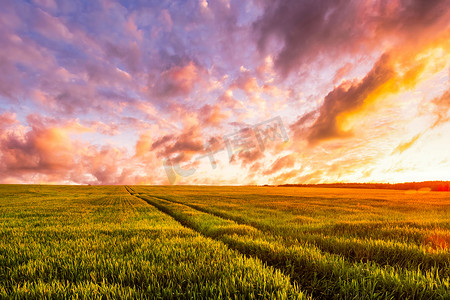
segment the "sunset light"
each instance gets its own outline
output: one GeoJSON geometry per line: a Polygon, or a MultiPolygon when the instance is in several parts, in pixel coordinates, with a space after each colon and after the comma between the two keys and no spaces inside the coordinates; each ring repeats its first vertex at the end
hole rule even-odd
{"type": "Polygon", "coordinates": [[[427,1],[252,1],[219,0],[215,1],[78,1],[35,0],[31,1],[3,1],[0,16],[0,65],[3,72],[0,76],[0,183],[121,184],[202,184],[225,185],[350,182],[405,182],[450,179],[450,4],[447,0],[427,1]]]}
{"type": "Polygon", "coordinates": [[[272,299],[276,300],[383,299],[450,299],[450,0],[0,0],[0,249],[0,299],[272,299]]]}

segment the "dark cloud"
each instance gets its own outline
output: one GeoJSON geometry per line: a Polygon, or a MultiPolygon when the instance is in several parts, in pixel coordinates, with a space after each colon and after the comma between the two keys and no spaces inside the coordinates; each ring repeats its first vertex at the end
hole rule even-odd
{"type": "Polygon", "coordinates": [[[114,44],[108,41],[105,46],[105,52],[108,57],[114,58],[119,60],[119,62],[123,62],[127,68],[130,73],[136,73],[141,70],[142,70],[143,66],[141,62],[141,50],[135,41],[131,43],[126,45],[114,44]]]}
{"type": "Polygon", "coordinates": [[[205,145],[204,139],[198,127],[190,127],[185,129],[183,132],[177,135],[167,135],[160,138],[152,143],[151,150],[157,151],[158,157],[166,159],[176,156],[180,157],[184,159],[190,159],[194,153],[203,153],[205,145]]]}
{"type": "Polygon", "coordinates": [[[193,89],[196,84],[201,78],[200,73],[201,71],[193,61],[181,66],[175,66],[161,73],[155,83],[151,84],[152,94],[159,98],[167,98],[181,96],[188,96],[193,89]]]}
{"type": "Polygon", "coordinates": [[[174,137],[174,135],[165,135],[155,141],[151,146],[151,150],[153,150],[157,149],[161,146],[172,140],[174,137]]]}
{"type": "Polygon", "coordinates": [[[344,54],[346,55],[363,51],[367,52],[386,44],[393,44],[409,42],[413,43],[429,38],[446,29],[450,23],[449,14],[450,2],[446,0],[434,0],[430,1],[418,0],[390,1],[379,1],[313,0],[300,1],[294,0],[280,0],[272,1],[266,0],[263,16],[254,23],[254,31],[260,51],[265,52],[274,52],[270,45],[275,43],[275,48],[281,47],[276,56],[275,65],[282,75],[287,75],[292,69],[299,69],[319,58],[335,59],[344,54]]]}
{"type": "Polygon", "coordinates": [[[298,120],[289,126],[292,131],[293,131],[295,139],[299,139],[304,138],[305,135],[307,135],[307,131],[308,129],[312,124],[316,118],[317,113],[316,111],[313,111],[306,113],[298,118],[298,120]]]}
{"type": "Polygon", "coordinates": [[[358,40],[365,36],[365,28],[361,26],[361,17],[358,13],[360,9],[356,1],[336,0],[308,0],[304,1],[290,0],[268,1],[263,15],[254,25],[254,30],[257,37],[258,46],[261,51],[265,52],[271,41],[276,40],[282,47],[275,60],[275,66],[286,76],[292,68],[301,66],[325,52],[329,55],[346,50],[352,50],[358,40]]]}
{"type": "MultiPolygon", "coordinates": [[[[376,28],[380,33],[391,34],[404,35],[407,40],[417,40],[418,37],[423,38],[421,35],[428,32],[435,25],[448,25],[450,20],[447,19],[448,13],[450,6],[450,1],[446,0],[405,0],[396,2],[394,1],[377,1],[373,8],[375,9],[374,22],[376,28]],[[443,22],[443,24],[438,23],[443,22]]],[[[441,30],[446,28],[438,28],[441,30]]]]}

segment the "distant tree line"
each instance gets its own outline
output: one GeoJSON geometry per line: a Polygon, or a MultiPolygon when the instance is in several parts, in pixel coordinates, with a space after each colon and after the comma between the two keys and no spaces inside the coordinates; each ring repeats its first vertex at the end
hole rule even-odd
{"type": "Polygon", "coordinates": [[[355,188],[378,189],[382,189],[405,190],[418,190],[445,191],[450,191],[450,181],[426,181],[422,182],[412,182],[389,184],[391,183],[338,183],[316,184],[289,184],[277,185],[283,187],[313,187],[336,188],[355,188]]]}

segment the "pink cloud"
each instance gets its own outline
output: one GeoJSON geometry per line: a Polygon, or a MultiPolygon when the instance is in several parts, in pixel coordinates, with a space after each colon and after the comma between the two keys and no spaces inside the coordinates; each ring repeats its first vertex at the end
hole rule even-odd
{"type": "Polygon", "coordinates": [[[233,93],[232,90],[226,90],[218,99],[219,104],[223,107],[226,107],[234,109],[240,109],[244,108],[243,104],[239,101],[233,97],[233,93]]]}
{"type": "Polygon", "coordinates": [[[199,127],[190,127],[184,129],[182,133],[176,134],[172,134],[163,136],[156,140],[152,141],[150,150],[155,151],[158,157],[162,159],[173,159],[177,162],[186,161],[192,158],[194,154],[198,154],[204,152],[205,140],[201,132],[199,127]]]}
{"type": "Polygon", "coordinates": [[[230,89],[240,89],[244,91],[247,95],[250,95],[254,93],[259,92],[260,88],[257,81],[256,77],[252,77],[248,72],[246,72],[240,76],[230,85],[230,89]]]}
{"type": "Polygon", "coordinates": [[[200,74],[202,72],[192,61],[182,66],[175,66],[163,72],[159,77],[152,87],[152,93],[159,97],[167,98],[168,97],[185,96],[189,94],[193,89],[196,83],[201,79],[200,74]]]}
{"type": "Polygon", "coordinates": [[[61,121],[42,117],[38,115],[30,115],[27,119],[29,127],[23,127],[15,118],[13,114],[5,113],[0,115],[0,182],[57,182],[87,184],[131,184],[161,180],[161,174],[156,174],[145,169],[151,165],[153,170],[160,164],[155,164],[155,160],[144,160],[146,167],[142,168],[141,161],[130,157],[127,150],[107,145],[95,146],[75,139],[72,135],[91,131],[92,129],[84,126],[73,120],[69,121],[61,121]]]}
{"type": "Polygon", "coordinates": [[[9,112],[5,112],[1,114],[0,115],[0,128],[3,129],[11,126],[18,123],[18,122],[16,119],[16,114],[14,113],[9,112]]]}
{"type": "Polygon", "coordinates": [[[214,105],[205,104],[199,111],[199,115],[203,122],[202,123],[206,126],[219,126],[223,121],[227,119],[230,115],[229,113],[224,111],[218,103],[214,105]]]}
{"type": "Polygon", "coordinates": [[[2,158],[0,168],[4,174],[11,174],[20,175],[20,173],[34,172],[63,173],[74,166],[73,152],[74,146],[69,137],[67,132],[62,128],[53,128],[44,126],[36,117],[32,116],[28,119],[31,126],[31,130],[25,133],[15,133],[11,132],[3,136],[0,146],[0,150],[2,158]]]}
{"type": "Polygon", "coordinates": [[[51,39],[72,40],[74,36],[61,19],[52,16],[48,13],[40,9],[36,9],[33,15],[33,28],[46,37],[51,39]]]}

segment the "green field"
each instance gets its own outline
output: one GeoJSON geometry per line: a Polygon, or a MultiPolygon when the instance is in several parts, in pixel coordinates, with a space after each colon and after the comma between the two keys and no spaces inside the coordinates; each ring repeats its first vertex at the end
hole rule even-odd
{"type": "Polygon", "coordinates": [[[450,299],[450,194],[445,192],[413,193],[403,191],[383,190],[280,187],[204,187],[182,186],[69,186],[1,185],[0,193],[0,298],[102,298],[201,299],[207,298],[258,299],[450,299]]]}

